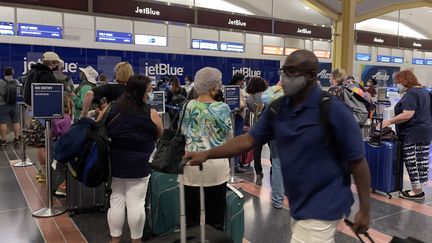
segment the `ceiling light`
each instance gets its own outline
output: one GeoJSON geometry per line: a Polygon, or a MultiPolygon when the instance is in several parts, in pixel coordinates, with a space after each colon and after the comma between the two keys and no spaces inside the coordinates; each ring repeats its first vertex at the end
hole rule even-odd
{"type": "Polygon", "coordinates": [[[324,25],[322,25],[322,27],[327,27],[324,25]]]}
{"type": "Polygon", "coordinates": [[[308,10],[311,9],[307,6],[305,6],[304,9],[308,10]]]}

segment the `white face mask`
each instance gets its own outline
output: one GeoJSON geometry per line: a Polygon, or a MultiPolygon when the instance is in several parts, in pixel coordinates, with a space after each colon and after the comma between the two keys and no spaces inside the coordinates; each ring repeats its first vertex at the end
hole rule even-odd
{"type": "Polygon", "coordinates": [[[398,90],[399,88],[400,93],[406,92],[407,88],[401,84],[399,82],[397,85],[398,90]]]}
{"type": "Polygon", "coordinates": [[[282,75],[282,84],[284,92],[285,95],[292,96],[297,94],[306,87],[307,83],[307,81],[305,77],[303,76],[293,77],[289,78],[284,75],[282,75]]]}
{"type": "Polygon", "coordinates": [[[147,94],[148,96],[147,104],[151,104],[153,102],[154,98],[154,94],[155,93],[151,92],[147,94]]]}

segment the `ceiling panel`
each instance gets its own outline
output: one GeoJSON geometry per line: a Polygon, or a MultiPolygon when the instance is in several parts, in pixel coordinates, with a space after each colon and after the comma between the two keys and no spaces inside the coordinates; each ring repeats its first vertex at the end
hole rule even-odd
{"type": "Polygon", "coordinates": [[[177,4],[192,5],[199,7],[214,9],[230,12],[254,15],[262,17],[274,18],[320,25],[331,26],[331,20],[306,5],[303,0],[194,0],[155,0],[162,2],[168,2],[177,4]]]}

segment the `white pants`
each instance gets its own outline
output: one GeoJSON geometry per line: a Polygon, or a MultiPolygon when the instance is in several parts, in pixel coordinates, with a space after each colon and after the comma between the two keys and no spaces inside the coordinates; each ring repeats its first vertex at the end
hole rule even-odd
{"type": "Polygon", "coordinates": [[[334,236],[336,231],[336,227],[339,221],[339,220],[334,221],[312,220],[314,219],[308,220],[298,220],[291,219],[291,224],[292,234],[291,243],[334,243],[334,236]]]}
{"type": "Polygon", "coordinates": [[[145,201],[149,179],[150,176],[147,177],[134,179],[112,178],[112,193],[110,199],[110,208],[108,211],[108,221],[111,237],[119,237],[122,235],[122,231],[125,219],[125,208],[127,208],[127,213],[128,223],[131,233],[131,239],[141,239],[145,222],[145,201]]]}

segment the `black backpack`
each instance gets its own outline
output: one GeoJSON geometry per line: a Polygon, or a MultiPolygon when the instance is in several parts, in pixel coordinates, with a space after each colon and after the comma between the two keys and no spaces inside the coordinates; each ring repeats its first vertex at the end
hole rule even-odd
{"type": "Polygon", "coordinates": [[[17,100],[17,80],[13,80],[9,81],[3,79],[4,82],[6,82],[5,93],[3,94],[3,98],[6,103],[9,104],[16,104],[17,100]]]}
{"type": "MultiPolygon", "coordinates": [[[[172,100],[167,108],[169,108],[169,109],[168,113],[171,119],[175,119],[173,118],[176,117],[176,115],[181,109],[184,104],[188,101],[187,98],[180,94],[173,96],[172,100]]],[[[171,121],[171,122],[176,123],[177,118],[176,120],[171,121]]],[[[176,127],[175,125],[174,127],[176,127]]]]}
{"type": "MultiPolygon", "coordinates": [[[[321,91],[320,110],[320,122],[324,129],[325,137],[324,145],[329,145],[332,141],[333,140],[333,136],[331,130],[330,120],[329,115],[330,110],[329,108],[331,97],[332,96],[329,92],[323,91],[321,91]]],[[[286,99],[286,95],[281,97],[275,100],[269,105],[267,109],[269,109],[272,115],[272,119],[274,120],[280,112],[280,109],[283,103],[286,99]]]]}

